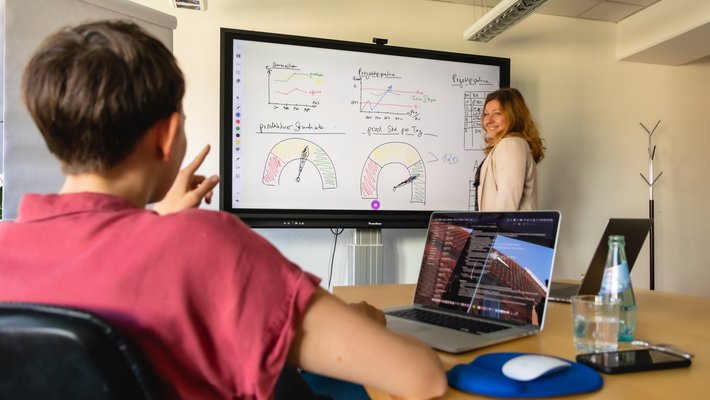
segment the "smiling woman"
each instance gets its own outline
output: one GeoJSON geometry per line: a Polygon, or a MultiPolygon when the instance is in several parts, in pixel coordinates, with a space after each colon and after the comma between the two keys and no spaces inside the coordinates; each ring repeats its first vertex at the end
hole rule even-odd
{"type": "Polygon", "coordinates": [[[537,209],[536,164],[544,158],[544,147],[538,130],[520,92],[513,88],[503,88],[489,94],[486,98],[482,115],[483,127],[486,133],[484,152],[486,158],[476,171],[477,195],[476,205],[480,211],[499,211],[532,210],[537,209]]]}

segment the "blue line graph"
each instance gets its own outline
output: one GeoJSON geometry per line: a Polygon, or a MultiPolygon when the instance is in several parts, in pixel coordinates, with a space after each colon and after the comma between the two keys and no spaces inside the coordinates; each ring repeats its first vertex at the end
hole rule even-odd
{"type": "Polygon", "coordinates": [[[406,114],[414,108],[419,107],[411,101],[411,95],[418,93],[414,91],[393,90],[393,85],[389,85],[385,88],[361,87],[361,92],[360,111],[364,112],[400,114],[406,114]]]}
{"type": "Polygon", "coordinates": [[[437,101],[420,90],[410,90],[397,88],[392,84],[384,84],[381,86],[367,85],[360,81],[360,112],[367,113],[376,113],[400,115],[407,115],[414,118],[419,118],[420,110],[424,104],[437,101]]]}

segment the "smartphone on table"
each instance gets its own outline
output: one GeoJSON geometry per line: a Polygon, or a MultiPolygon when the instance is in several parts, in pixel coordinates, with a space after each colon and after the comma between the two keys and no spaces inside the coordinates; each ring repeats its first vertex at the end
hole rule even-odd
{"type": "Polygon", "coordinates": [[[675,354],[649,349],[639,349],[635,350],[581,354],[577,355],[576,361],[608,374],[613,374],[654,370],[687,367],[691,366],[691,360],[675,354]]]}

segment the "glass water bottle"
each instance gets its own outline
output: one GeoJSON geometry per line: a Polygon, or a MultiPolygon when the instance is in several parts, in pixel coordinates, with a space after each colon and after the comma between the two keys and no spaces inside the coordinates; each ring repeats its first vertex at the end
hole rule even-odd
{"type": "Polygon", "coordinates": [[[633,340],[636,322],[636,305],[625,250],[625,240],[624,236],[618,235],[610,235],[608,241],[608,252],[599,295],[616,299],[620,299],[619,341],[629,341],[633,340]]]}

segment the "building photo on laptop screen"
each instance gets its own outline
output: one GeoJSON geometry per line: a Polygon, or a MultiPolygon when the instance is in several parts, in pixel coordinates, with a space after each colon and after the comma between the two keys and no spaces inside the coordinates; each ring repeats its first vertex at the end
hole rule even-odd
{"type": "Polygon", "coordinates": [[[419,280],[415,303],[433,306],[514,323],[539,325],[542,320],[552,269],[557,228],[557,222],[534,214],[514,213],[504,218],[499,214],[474,214],[470,216],[438,216],[432,220],[425,246],[422,268],[419,280]]]}
{"type": "Polygon", "coordinates": [[[512,212],[433,212],[430,219],[413,304],[385,311],[388,329],[412,335],[437,349],[453,353],[458,353],[538,333],[543,329],[546,303],[549,297],[549,289],[561,215],[556,211],[516,211],[512,212]]]}

